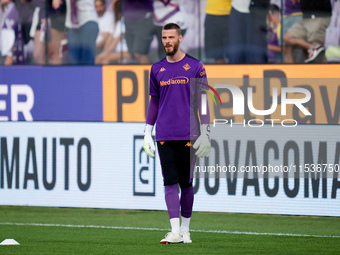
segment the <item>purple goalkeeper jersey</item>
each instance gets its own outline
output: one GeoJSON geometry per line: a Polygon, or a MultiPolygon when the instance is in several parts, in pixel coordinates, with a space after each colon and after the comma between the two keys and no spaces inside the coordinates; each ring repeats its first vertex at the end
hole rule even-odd
{"type": "Polygon", "coordinates": [[[202,84],[207,84],[206,72],[202,62],[188,55],[186,55],[183,59],[177,62],[168,62],[166,58],[152,65],[150,76],[150,95],[159,97],[159,105],[156,123],[156,141],[175,140],[193,140],[198,138],[200,132],[199,127],[197,104],[197,97],[201,94],[206,92],[199,88],[208,89],[202,84]]]}

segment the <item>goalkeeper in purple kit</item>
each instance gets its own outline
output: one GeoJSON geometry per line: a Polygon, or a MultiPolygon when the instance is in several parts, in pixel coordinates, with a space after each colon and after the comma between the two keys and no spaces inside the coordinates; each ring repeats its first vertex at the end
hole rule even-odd
{"type": "MultiPolygon", "coordinates": [[[[210,117],[208,108],[203,114],[199,110],[202,104],[203,93],[207,93],[203,89],[207,81],[206,73],[202,62],[197,60],[181,51],[179,45],[183,39],[179,25],[171,22],[162,28],[162,41],[166,55],[164,59],[152,65],[150,76],[150,93],[151,98],[147,114],[143,148],[150,157],[154,157],[155,147],[152,135],[153,128],[156,123],[156,139],[165,189],[165,200],[170,220],[171,230],[160,243],[191,243],[189,228],[193,205],[194,196],[192,182],[196,157],[209,156],[211,146],[210,141],[210,117]],[[181,188],[180,197],[178,193],[178,184],[181,188]]],[[[203,102],[205,107],[209,108],[207,102],[203,102]]]]}

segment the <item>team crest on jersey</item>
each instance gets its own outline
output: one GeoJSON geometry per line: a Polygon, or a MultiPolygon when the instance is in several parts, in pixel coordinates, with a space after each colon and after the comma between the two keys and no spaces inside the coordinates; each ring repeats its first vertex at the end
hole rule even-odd
{"type": "Polygon", "coordinates": [[[166,70],[164,67],[162,67],[159,72],[162,72],[166,70]]]}
{"type": "Polygon", "coordinates": [[[183,67],[186,71],[190,69],[191,68],[189,64],[187,62],[183,67]]]}

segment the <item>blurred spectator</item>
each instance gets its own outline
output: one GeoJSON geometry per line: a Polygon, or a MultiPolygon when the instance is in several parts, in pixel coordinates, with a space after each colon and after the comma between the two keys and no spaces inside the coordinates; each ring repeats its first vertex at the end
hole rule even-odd
{"type": "Polygon", "coordinates": [[[231,0],[207,0],[206,5],[206,14],[204,26],[205,30],[204,40],[205,46],[205,58],[209,59],[213,59],[215,64],[222,64],[226,63],[228,49],[229,23],[229,18],[231,7],[231,0]]]}
{"type": "MultiPolygon", "coordinates": [[[[287,33],[290,28],[302,18],[302,14],[300,2],[296,0],[284,0],[283,9],[282,33],[284,35],[287,33]]],[[[292,47],[291,45],[287,45],[284,43],[284,62],[287,63],[297,63],[304,62],[304,58],[303,56],[304,54],[301,48],[292,47]]]]}
{"type": "Polygon", "coordinates": [[[126,31],[125,36],[129,52],[136,61],[141,64],[149,64],[148,54],[153,37],[155,29],[152,18],[153,14],[153,0],[123,0],[123,16],[125,21],[126,31]]]}
{"type": "Polygon", "coordinates": [[[269,4],[269,0],[232,0],[232,7],[230,15],[229,32],[229,43],[228,58],[230,64],[256,64],[267,63],[267,36],[266,38],[267,30],[266,20],[269,4]]]}
{"type": "Polygon", "coordinates": [[[35,63],[39,64],[43,64],[43,49],[40,40],[40,20],[42,16],[43,11],[42,6],[44,6],[44,0],[1,0],[1,6],[3,7],[7,5],[11,2],[13,2],[15,7],[9,12],[5,22],[6,29],[13,30],[15,35],[15,40],[12,49],[13,54],[12,59],[12,64],[28,64],[33,63],[33,57],[30,55],[33,55],[35,63]],[[34,38],[34,42],[30,39],[34,38]]]}
{"type": "Polygon", "coordinates": [[[96,51],[97,53],[101,52],[104,48],[104,46],[108,40],[110,40],[113,34],[114,17],[111,11],[106,10],[106,1],[104,0],[95,0],[95,4],[96,10],[98,16],[98,20],[99,32],[96,41],[96,51]]]}
{"type": "MultiPolygon", "coordinates": [[[[13,64],[39,64],[41,65],[46,64],[45,49],[45,40],[49,40],[48,47],[48,52],[50,59],[49,63],[54,64],[61,64],[61,59],[59,55],[59,50],[58,37],[56,37],[55,27],[58,25],[50,8],[53,0],[49,1],[45,7],[46,2],[43,0],[28,0],[26,1],[13,1],[15,4],[15,8],[9,14],[5,21],[4,33],[8,34],[10,30],[15,31],[15,42],[13,42],[11,48],[13,47],[14,55],[14,60],[13,64]],[[32,53],[34,61],[30,58],[31,53],[31,49],[33,49],[32,53]],[[48,8],[48,14],[46,14],[46,7],[48,8]],[[46,18],[47,15],[52,18],[46,18]],[[30,39],[34,37],[34,41],[30,39]],[[12,23],[13,28],[10,28],[12,23]]],[[[64,31],[65,18],[60,25],[59,21],[59,26],[64,31]]],[[[2,0],[2,4],[9,1],[2,0]]],[[[10,35],[8,38],[12,38],[10,35]]]]}
{"type": "Polygon", "coordinates": [[[34,63],[40,65],[46,64],[45,59],[45,43],[44,45],[46,26],[45,4],[45,0],[25,0],[23,1],[21,0],[22,3],[31,4],[35,6],[32,19],[32,23],[30,31],[30,37],[35,39],[34,40],[34,48],[33,53],[34,63]]]}
{"type": "Polygon", "coordinates": [[[169,23],[175,23],[181,27],[181,33],[183,37],[188,27],[188,18],[186,12],[183,7],[184,0],[154,0],[153,5],[154,13],[154,17],[153,21],[155,26],[155,30],[158,43],[158,56],[159,60],[163,59],[166,56],[164,50],[162,39],[162,30],[163,26],[169,23]]]}
{"type": "Polygon", "coordinates": [[[62,59],[60,53],[61,41],[65,35],[65,24],[66,8],[64,5],[57,11],[52,8],[52,0],[47,1],[43,0],[34,0],[36,6],[35,10],[33,14],[32,25],[33,29],[36,27],[35,35],[31,28],[30,35],[34,37],[34,57],[35,63],[41,65],[49,63],[49,64],[58,65],[62,64],[62,59]],[[46,45],[48,49],[46,52],[46,45]],[[47,52],[48,56],[46,58],[46,54],[47,52]]]}
{"type": "Polygon", "coordinates": [[[311,62],[319,63],[324,61],[324,49],[325,35],[326,29],[330,23],[331,15],[331,5],[330,0],[295,0],[296,2],[300,2],[303,15],[303,18],[294,24],[283,37],[286,44],[290,46],[296,46],[308,51],[308,56],[305,61],[305,63],[313,63],[311,62]]]}
{"type": "Polygon", "coordinates": [[[125,38],[124,39],[125,28],[122,16],[122,0],[113,0],[112,5],[112,9],[114,13],[114,33],[105,44],[103,52],[96,56],[96,64],[100,64],[121,63],[125,61],[123,60],[132,59],[128,49],[125,38]]]}
{"type": "Polygon", "coordinates": [[[12,55],[13,57],[12,49],[15,41],[15,37],[14,26],[15,26],[14,22],[15,21],[8,18],[9,14],[14,10],[15,10],[13,2],[9,2],[5,4],[4,2],[1,2],[0,15],[0,26],[1,30],[0,37],[0,44],[1,58],[0,65],[12,65],[12,55]]]}
{"type": "MultiPolygon", "coordinates": [[[[69,60],[70,64],[77,64],[90,65],[95,63],[96,47],[96,39],[98,34],[98,30],[97,15],[95,8],[94,0],[66,0],[66,16],[65,25],[68,29],[68,46],[69,60]]],[[[63,4],[63,0],[53,0],[53,6],[56,10],[63,4]]]]}
{"type": "Polygon", "coordinates": [[[185,36],[183,38],[181,45],[181,50],[184,52],[189,54],[197,59],[201,59],[201,55],[204,45],[204,22],[206,13],[200,10],[204,10],[206,5],[206,0],[200,1],[183,1],[180,6],[185,10],[188,22],[188,26],[186,30],[185,36]]]}
{"type": "Polygon", "coordinates": [[[66,35],[65,19],[66,17],[66,6],[62,4],[58,10],[54,10],[52,6],[52,4],[53,0],[49,0],[49,6],[48,10],[49,10],[48,16],[50,20],[50,25],[48,28],[51,30],[47,32],[51,34],[50,37],[51,37],[48,43],[49,61],[48,63],[54,65],[58,65],[62,64],[62,53],[63,55],[61,42],[65,39],[66,35]]]}
{"type": "Polygon", "coordinates": [[[332,15],[331,22],[329,26],[326,31],[325,46],[326,50],[325,55],[327,59],[328,62],[340,62],[340,0],[331,0],[332,4],[332,15]]]}
{"type": "Polygon", "coordinates": [[[269,10],[269,18],[268,39],[268,63],[281,63],[281,48],[280,44],[281,26],[280,15],[280,11],[279,6],[271,4],[269,10]]]}

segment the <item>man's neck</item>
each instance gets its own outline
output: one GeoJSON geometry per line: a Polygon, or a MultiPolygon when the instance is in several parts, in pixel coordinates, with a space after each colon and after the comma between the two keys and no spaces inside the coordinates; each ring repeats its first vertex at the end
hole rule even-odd
{"type": "Polygon", "coordinates": [[[168,62],[177,62],[181,60],[185,57],[186,54],[184,53],[180,50],[178,50],[175,55],[172,56],[168,56],[166,57],[168,62]]]}

